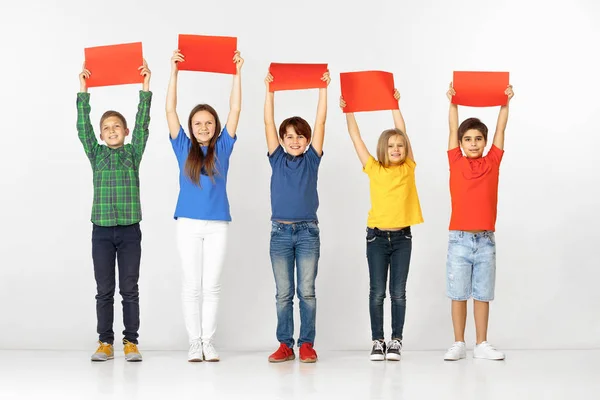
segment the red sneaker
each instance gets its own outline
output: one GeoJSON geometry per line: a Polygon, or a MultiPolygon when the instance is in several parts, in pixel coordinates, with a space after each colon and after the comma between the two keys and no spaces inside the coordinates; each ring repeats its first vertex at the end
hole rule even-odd
{"type": "Polygon", "coordinates": [[[281,343],[279,349],[269,356],[269,362],[273,362],[275,363],[279,362],[283,362],[295,359],[295,355],[293,350],[285,344],[281,343]]]}
{"type": "Polygon", "coordinates": [[[300,362],[307,363],[313,363],[317,361],[317,354],[315,350],[313,348],[313,344],[311,343],[303,343],[301,346],[299,351],[300,355],[300,362]]]}

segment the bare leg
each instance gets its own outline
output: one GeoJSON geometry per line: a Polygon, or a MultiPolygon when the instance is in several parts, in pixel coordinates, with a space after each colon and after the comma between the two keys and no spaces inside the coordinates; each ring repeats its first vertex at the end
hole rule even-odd
{"type": "Polygon", "coordinates": [[[479,344],[487,340],[487,335],[489,312],[489,302],[483,302],[474,300],[474,314],[476,330],[476,343],[479,344]]]}
{"type": "Polygon", "coordinates": [[[460,342],[465,342],[464,336],[466,323],[467,307],[467,301],[458,301],[452,300],[452,319],[455,337],[455,341],[460,342]]]}

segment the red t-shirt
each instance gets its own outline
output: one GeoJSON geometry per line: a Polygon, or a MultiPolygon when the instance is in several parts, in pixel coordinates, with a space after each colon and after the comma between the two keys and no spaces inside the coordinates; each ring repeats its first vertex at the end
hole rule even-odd
{"type": "Polygon", "coordinates": [[[495,226],[497,211],[499,168],[504,152],[493,144],[487,155],[477,159],[470,159],[462,155],[460,146],[448,151],[450,171],[450,188],[452,211],[449,229],[466,231],[473,230],[484,230],[495,231],[495,226]]]}

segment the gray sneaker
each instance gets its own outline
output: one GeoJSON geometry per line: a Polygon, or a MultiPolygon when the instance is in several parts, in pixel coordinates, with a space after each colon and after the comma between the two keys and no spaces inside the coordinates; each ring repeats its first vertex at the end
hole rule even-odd
{"type": "Polygon", "coordinates": [[[106,361],[114,358],[114,352],[113,345],[108,343],[98,342],[99,346],[95,353],[92,355],[91,360],[94,361],[106,361]]]}

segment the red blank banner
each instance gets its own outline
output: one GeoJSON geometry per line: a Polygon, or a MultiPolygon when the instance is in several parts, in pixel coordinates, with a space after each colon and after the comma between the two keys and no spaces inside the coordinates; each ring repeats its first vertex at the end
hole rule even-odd
{"type": "Polygon", "coordinates": [[[178,48],[184,57],[184,61],[178,64],[179,70],[196,71],[229,74],[236,75],[236,67],[233,58],[237,49],[237,37],[232,37],[218,36],[190,35],[180,34],[178,38],[178,48]]]}
{"type": "Polygon", "coordinates": [[[394,97],[394,81],[392,73],[381,71],[361,71],[357,72],[340,73],[340,79],[342,96],[347,106],[343,109],[344,113],[355,112],[386,110],[399,109],[398,102],[394,97]]]}
{"type": "Polygon", "coordinates": [[[142,83],[144,79],[140,74],[139,67],[143,65],[142,42],[136,42],[134,43],[93,47],[84,49],[85,57],[85,68],[89,70],[91,74],[86,82],[88,87],[93,87],[117,85],[138,83],[142,83]]]}
{"type": "Polygon", "coordinates": [[[503,106],[507,104],[508,96],[504,93],[509,83],[509,72],[486,72],[464,71],[455,71],[453,75],[453,86],[456,92],[451,102],[458,105],[476,107],[484,107],[503,106]]]}
{"type": "Polygon", "coordinates": [[[269,85],[269,91],[296,90],[304,89],[327,88],[327,83],[321,79],[326,71],[327,73],[328,64],[298,64],[270,63],[269,71],[273,77],[273,81],[269,85]]]}

